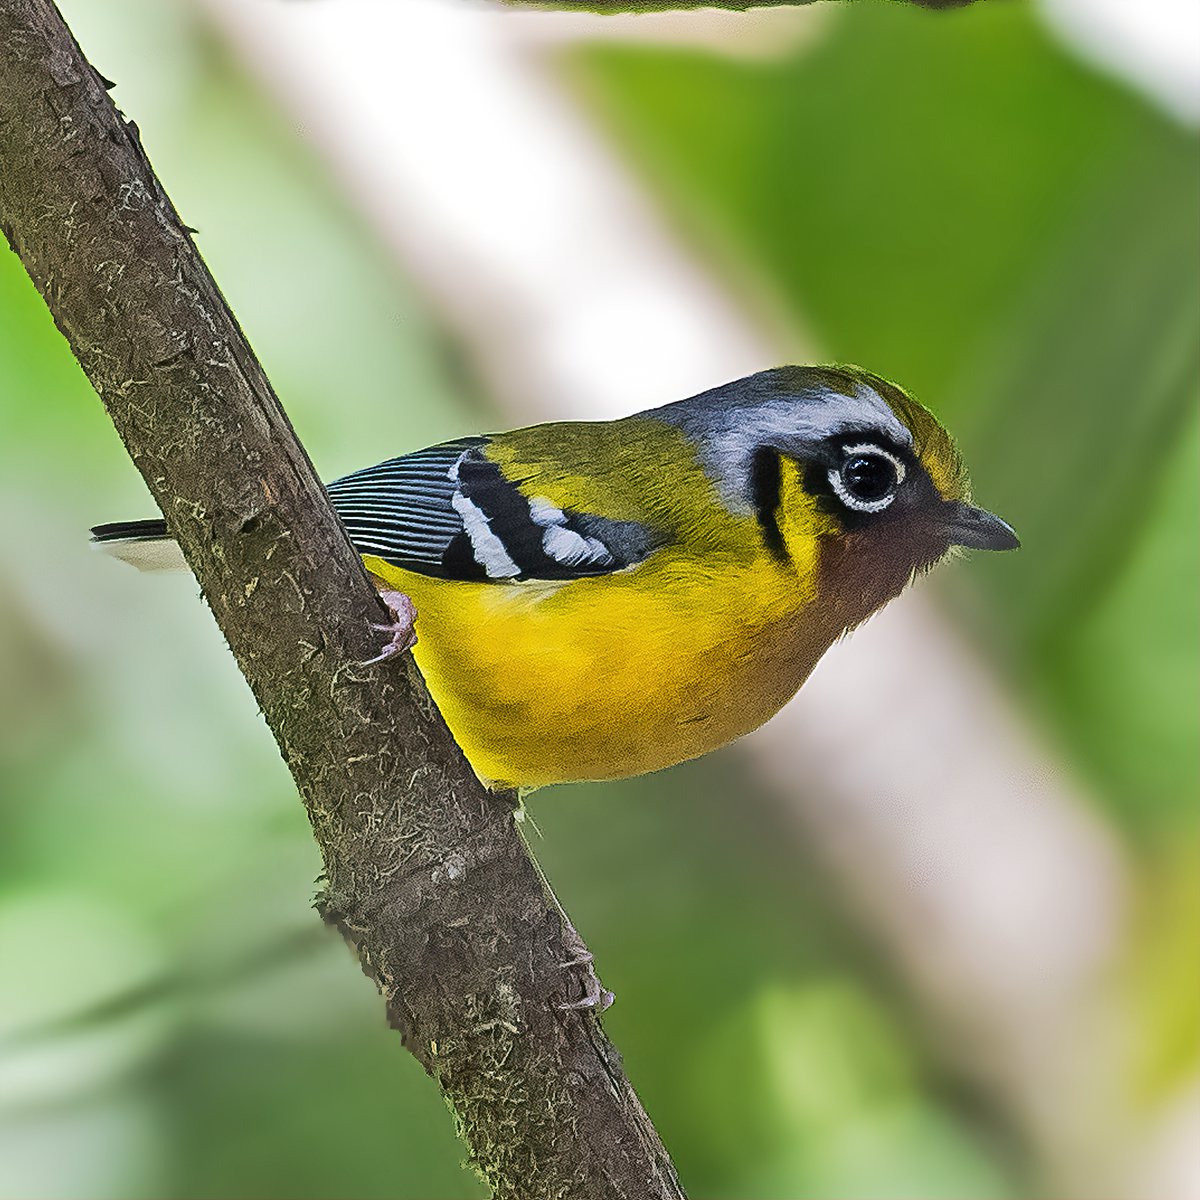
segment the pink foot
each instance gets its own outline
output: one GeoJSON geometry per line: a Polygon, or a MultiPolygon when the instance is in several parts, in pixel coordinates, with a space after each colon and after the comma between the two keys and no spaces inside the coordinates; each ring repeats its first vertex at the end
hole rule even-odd
{"type": "Polygon", "coordinates": [[[390,623],[372,623],[372,628],[392,635],[390,641],[379,655],[358,664],[362,666],[372,665],[385,661],[405,652],[417,644],[417,636],[414,629],[416,610],[412,602],[406,594],[392,589],[380,589],[380,598],[393,618],[390,623]]]}

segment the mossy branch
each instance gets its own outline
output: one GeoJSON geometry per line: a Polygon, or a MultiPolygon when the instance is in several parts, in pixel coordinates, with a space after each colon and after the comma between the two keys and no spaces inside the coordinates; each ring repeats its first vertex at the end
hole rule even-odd
{"type": "Polygon", "coordinates": [[[448,1097],[474,1165],[499,1197],[523,1200],[683,1197],[674,1169],[593,1013],[559,1009],[579,981],[559,965],[573,956],[560,917],[513,825],[511,800],[486,793],[473,776],[410,663],[357,667],[379,648],[371,626],[384,612],[256,358],[144,155],[135,126],[121,117],[50,0],[0,0],[0,224],[97,392],[168,521],[260,706],[304,799],[325,864],[321,912],[347,936],[386,1000],[388,1018],[448,1097]]]}
{"type": "MultiPolygon", "coordinates": [[[[500,0],[506,5],[516,8],[593,13],[599,15],[627,13],[640,14],[710,8],[740,12],[767,7],[805,7],[817,0],[500,0]]],[[[913,5],[933,9],[945,9],[963,7],[983,0],[900,0],[913,5]]]]}

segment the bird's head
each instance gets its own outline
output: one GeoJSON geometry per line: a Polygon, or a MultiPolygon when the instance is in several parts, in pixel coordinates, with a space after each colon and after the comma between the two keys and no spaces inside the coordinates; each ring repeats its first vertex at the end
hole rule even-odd
{"type": "Polygon", "coordinates": [[[823,590],[846,596],[852,609],[865,608],[855,621],[897,593],[913,574],[929,568],[955,546],[994,550],[1014,549],[1020,544],[1012,528],[999,517],[972,504],[966,471],[951,437],[930,412],[895,385],[856,367],[785,367],[752,376],[658,411],[684,430],[698,448],[702,464],[731,509],[756,515],[769,547],[783,555],[799,541],[818,544],[823,590]]]}

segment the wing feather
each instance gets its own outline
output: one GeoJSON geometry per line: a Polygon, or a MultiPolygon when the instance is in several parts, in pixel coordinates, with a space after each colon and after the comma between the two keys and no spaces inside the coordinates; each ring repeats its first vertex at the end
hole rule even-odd
{"type": "Polygon", "coordinates": [[[465,438],[386,461],[332,482],[326,489],[356,548],[394,565],[425,574],[451,578],[503,582],[531,579],[567,579],[621,570],[641,560],[667,540],[645,525],[560,509],[544,499],[527,496],[520,485],[531,482],[506,480],[497,464],[487,457],[488,438],[465,438]]]}

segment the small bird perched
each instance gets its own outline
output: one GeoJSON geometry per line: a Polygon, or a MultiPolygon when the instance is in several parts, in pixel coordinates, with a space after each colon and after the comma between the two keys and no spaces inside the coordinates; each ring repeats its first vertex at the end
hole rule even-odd
{"type": "MultiPolygon", "coordinates": [[[[930,413],[895,385],[856,367],[787,367],[763,372],[679,402],[614,421],[545,424],[498,435],[463,438],[389,460],[330,483],[328,495],[398,622],[382,659],[409,646],[447,723],[478,775],[489,784],[527,789],[557,782],[619,778],[662,768],[708,752],[763,724],[797,691],[827,648],[957,546],[1001,550],[1020,545],[1009,524],[970,503],[966,474],[952,439],[930,413]],[[411,636],[414,604],[420,639],[411,636]]],[[[163,520],[98,526],[93,539],[129,562],[160,568],[169,542],[163,520]]]]}

